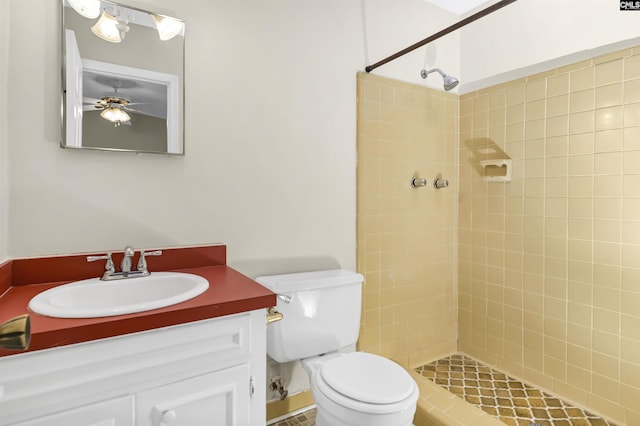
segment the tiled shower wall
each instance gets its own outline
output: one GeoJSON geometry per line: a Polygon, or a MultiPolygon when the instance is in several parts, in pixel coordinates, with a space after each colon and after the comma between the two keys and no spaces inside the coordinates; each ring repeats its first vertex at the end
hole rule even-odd
{"type": "Polygon", "coordinates": [[[629,49],[461,96],[460,100],[459,265],[459,349],[476,358],[627,425],[640,425],[640,48],[629,49]],[[485,182],[481,177],[480,159],[505,157],[513,160],[512,182],[485,182]]]}
{"type": "Polygon", "coordinates": [[[404,365],[414,366],[455,351],[457,338],[456,267],[456,221],[458,96],[363,73],[358,73],[358,81],[357,252],[357,270],[365,275],[362,318],[359,349],[388,357],[404,365]],[[445,189],[435,189],[431,183],[438,174],[450,180],[451,186],[445,189]],[[415,189],[409,183],[416,174],[429,180],[429,186],[415,189]]]}

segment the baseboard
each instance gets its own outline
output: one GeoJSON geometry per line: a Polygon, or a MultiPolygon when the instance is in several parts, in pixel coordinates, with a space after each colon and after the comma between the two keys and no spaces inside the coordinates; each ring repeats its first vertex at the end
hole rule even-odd
{"type": "Polygon", "coordinates": [[[311,391],[308,390],[289,397],[281,401],[275,401],[267,403],[267,421],[280,417],[314,404],[314,402],[311,391]]]}

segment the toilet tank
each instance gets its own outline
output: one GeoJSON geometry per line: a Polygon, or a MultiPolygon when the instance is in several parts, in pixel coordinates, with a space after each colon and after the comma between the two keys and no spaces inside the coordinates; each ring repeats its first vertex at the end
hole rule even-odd
{"type": "Polygon", "coordinates": [[[281,363],[323,354],[354,344],[358,340],[362,300],[362,288],[363,276],[355,272],[340,269],[257,277],[256,281],[278,294],[277,310],[283,314],[283,319],[267,327],[267,351],[270,357],[281,363]]]}

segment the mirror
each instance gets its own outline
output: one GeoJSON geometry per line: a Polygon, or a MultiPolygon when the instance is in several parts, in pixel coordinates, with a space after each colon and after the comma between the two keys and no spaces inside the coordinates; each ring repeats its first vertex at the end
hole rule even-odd
{"type": "Polygon", "coordinates": [[[67,148],[173,154],[184,155],[184,22],[178,19],[156,14],[103,0],[61,0],[62,6],[62,147],[67,148]]]}

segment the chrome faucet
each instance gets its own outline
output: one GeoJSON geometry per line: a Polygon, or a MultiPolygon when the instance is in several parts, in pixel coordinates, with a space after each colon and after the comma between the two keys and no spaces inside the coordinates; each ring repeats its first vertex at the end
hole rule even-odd
{"type": "Polygon", "coordinates": [[[100,279],[105,281],[141,277],[150,275],[146,260],[146,256],[157,256],[162,255],[162,251],[159,250],[148,252],[141,250],[139,259],[137,265],[137,270],[132,271],[132,259],[135,254],[135,250],[131,246],[127,246],[124,250],[124,256],[121,263],[121,272],[115,272],[115,266],[112,258],[112,254],[108,253],[104,255],[92,256],[87,256],[87,261],[91,262],[99,260],[107,260],[104,273],[100,279]]]}
{"type": "Polygon", "coordinates": [[[108,280],[111,275],[115,274],[115,265],[112,259],[112,253],[108,253],[104,255],[92,256],[87,256],[87,262],[91,262],[99,260],[106,260],[105,268],[105,272],[101,278],[103,280],[108,280]]]}
{"type": "Polygon", "coordinates": [[[143,250],[140,251],[140,256],[137,265],[137,271],[147,274],[147,275],[150,274],[146,260],[146,256],[158,256],[162,255],[162,251],[160,250],[153,251],[149,252],[146,252],[143,250]]]}
{"type": "Polygon", "coordinates": [[[132,257],[134,256],[135,252],[133,248],[134,247],[128,246],[124,249],[124,255],[123,259],[121,263],[121,269],[122,273],[126,273],[127,274],[131,272],[132,262],[132,257]]]}

